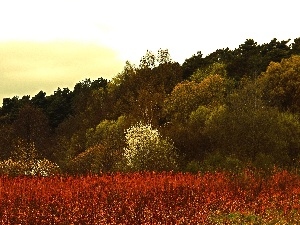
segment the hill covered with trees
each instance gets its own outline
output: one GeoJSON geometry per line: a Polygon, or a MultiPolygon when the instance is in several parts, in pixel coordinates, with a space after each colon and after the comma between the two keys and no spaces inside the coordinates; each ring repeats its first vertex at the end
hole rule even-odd
{"type": "Polygon", "coordinates": [[[61,172],[76,173],[142,170],[181,170],[188,171],[226,169],[235,170],[247,165],[265,169],[275,166],[284,167],[298,167],[300,162],[300,38],[296,38],[290,45],[290,40],[279,41],[275,38],[268,43],[259,45],[253,39],[248,39],[236,49],[219,49],[204,57],[200,51],[189,58],[181,65],[171,59],[168,50],[161,49],[155,54],[148,50],[138,66],[126,62],[123,71],[109,81],[103,78],[95,80],[87,79],[76,84],[72,91],[68,88],[58,88],[51,96],[42,91],[32,97],[28,96],[8,98],[3,99],[3,104],[0,110],[0,145],[1,173],[7,172],[7,162],[16,162],[37,159],[45,159],[49,163],[57,164],[61,172]]]}

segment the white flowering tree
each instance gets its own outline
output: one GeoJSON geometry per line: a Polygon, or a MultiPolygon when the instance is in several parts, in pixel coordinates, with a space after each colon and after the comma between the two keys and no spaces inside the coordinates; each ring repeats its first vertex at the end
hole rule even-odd
{"type": "Polygon", "coordinates": [[[128,167],[134,170],[149,170],[154,171],[175,170],[177,167],[177,157],[174,145],[169,141],[162,138],[157,129],[152,128],[151,124],[145,124],[140,122],[135,125],[129,128],[125,131],[126,145],[127,145],[124,149],[124,156],[128,167]]]}

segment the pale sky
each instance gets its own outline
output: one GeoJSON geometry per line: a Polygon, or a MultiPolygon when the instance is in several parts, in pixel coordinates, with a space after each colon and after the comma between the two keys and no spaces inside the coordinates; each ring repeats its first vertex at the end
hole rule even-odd
{"type": "Polygon", "coordinates": [[[156,53],[159,48],[169,49],[172,59],[180,63],[200,51],[206,55],[220,48],[236,48],[248,38],[252,38],[260,44],[269,42],[274,38],[285,40],[300,37],[299,20],[299,1],[295,0],[205,0],[75,0],[0,0],[0,98],[27,95],[35,96],[41,89],[49,95],[59,87],[68,87],[72,89],[76,83],[86,78],[96,79],[100,77],[110,79],[122,71],[126,59],[137,65],[141,57],[145,54],[146,50],[150,50],[156,53]]]}

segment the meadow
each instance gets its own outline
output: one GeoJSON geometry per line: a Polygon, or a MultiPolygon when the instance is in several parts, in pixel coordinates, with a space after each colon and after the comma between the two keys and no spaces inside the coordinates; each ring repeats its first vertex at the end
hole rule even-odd
{"type": "Polygon", "coordinates": [[[238,174],[224,172],[212,172],[192,174],[188,173],[160,172],[108,173],[95,175],[77,176],[65,176],[59,175],[50,177],[34,176],[25,176],[13,177],[1,176],[0,181],[0,224],[124,224],[297,224],[300,219],[300,176],[284,170],[274,172],[267,174],[246,170],[238,174]]]}

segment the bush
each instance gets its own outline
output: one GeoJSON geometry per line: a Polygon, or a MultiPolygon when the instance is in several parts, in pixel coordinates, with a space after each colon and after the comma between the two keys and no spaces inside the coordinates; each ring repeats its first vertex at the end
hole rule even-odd
{"type": "Polygon", "coordinates": [[[241,161],[237,158],[233,156],[225,156],[218,152],[214,153],[212,153],[207,156],[201,164],[202,166],[202,170],[205,171],[219,171],[223,170],[233,172],[240,172],[243,168],[243,162],[241,161]]]}
{"type": "Polygon", "coordinates": [[[56,174],[61,171],[58,165],[44,158],[43,159],[39,158],[34,142],[30,143],[26,143],[23,139],[18,139],[11,154],[11,158],[0,162],[0,175],[18,176],[19,175],[32,175],[48,176],[56,174]]]}
{"type": "Polygon", "coordinates": [[[119,159],[118,152],[110,148],[105,145],[98,144],[94,146],[89,148],[85,151],[81,153],[70,161],[68,164],[68,168],[69,172],[85,174],[86,173],[95,173],[111,171],[114,167],[116,163],[119,159]]]}
{"type": "Polygon", "coordinates": [[[254,162],[253,163],[254,167],[255,167],[264,171],[269,171],[273,169],[275,165],[275,160],[273,156],[262,153],[258,153],[254,162]]]}
{"type": "Polygon", "coordinates": [[[22,160],[15,161],[11,159],[9,159],[0,162],[0,174],[3,175],[15,176],[22,175],[32,175],[48,176],[57,174],[59,171],[59,167],[54,163],[53,163],[46,159],[35,159],[24,161],[20,161],[22,160]]]}
{"type": "Polygon", "coordinates": [[[187,172],[196,173],[202,170],[201,165],[201,163],[199,161],[193,160],[189,162],[186,166],[185,171],[187,172]]]}
{"type": "Polygon", "coordinates": [[[157,129],[153,129],[151,125],[140,122],[126,130],[125,135],[126,143],[127,145],[124,149],[124,157],[128,168],[134,170],[141,170],[158,171],[173,170],[177,169],[177,155],[175,151],[175,148],[172,143],[168,140],[162,138],[159,133],[157,129]]]}

